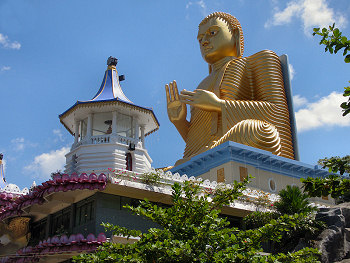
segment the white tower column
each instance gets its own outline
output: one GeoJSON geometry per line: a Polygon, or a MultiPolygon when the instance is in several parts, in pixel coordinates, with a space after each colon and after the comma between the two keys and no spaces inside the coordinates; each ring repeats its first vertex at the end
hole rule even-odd
{"type": "Polygon", "coordinates": [[[78,143],[79,137],[79,129],[80,121],[75,120],[75,135],[74,144],[78,143]]]}
{"type": "Polygon", "coordinates": [[[113,111],[112,114],[113,115],[112,120],[112,135],[116,136],[117,134],[117,112],[115,111],[113,111]]]}
{"type": "Polygon", "coordinates": [[[142,146],[145,150],[145,125],[140,125],[141,134],[141,138],[142,146]]]}
{"type": "Polygon", "coordinates": [[[135,130],[134,135],[135,133],[134,139],[135,137],[138,141],[139,137],[139,125],[137,120],[135,118],[135,127],[134,125],[135,130]]]}
{"type": "Polygon", "coordinates": [[[87,136],[86,134],[87,140],[90,140],[92,135],[93,119],[93,115],[91,112],[88,116],[87,127],[87,136]]]}

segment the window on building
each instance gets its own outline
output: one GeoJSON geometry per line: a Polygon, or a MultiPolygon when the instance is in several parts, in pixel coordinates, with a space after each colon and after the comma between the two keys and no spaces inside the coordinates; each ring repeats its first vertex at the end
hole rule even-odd
{"type": "Polygon", "coordinates": [[[112,132],[112,121],[113,117],[111,112],[105,112],[103,113],[94,113],[92,119],[92,136],[98,136],[102,135],[111,134],[112,132]]]}
{"type": "Polygon", "coordinates": [[[81,128],[80,126],[81,130],[80,133],[81,137],[80,138],[81,140],[86,137],[87,131],[87,118],[85,118],[85,119],[81,121],[81,128]]]}
{"type": "Polygon", "coordinates": [[[126,205],[128,205],[136,207],[139,205],[141,200],[133,198],[122,196],[120,196],[120,208],[121,210],[125,210],[130,211],[130,210],[123,207],[126,205]]]}
{"type": "Polygon", "coordinates": [[[241,167],[239,167],[240,177],[240,181],[244,181],[248,176],[248,171],[246,167],[239,166],[241,167]]]}
{"type": "Polygon", "coordinates": [[[126,170],[131,171],[132,171],[132,157],[131,153],[126,153],[126,170]]]}
{"type": "Polygon", "coordinates": [[[77,203],[75,213],[75,226],[79,226],[87,223],[95,219],[95,204],[94,200],[89,200],[91,201],[85,200],[84,201],[77,203]]]}
{"type": "Polygon", "coordinates": [[[132,121],[132,117],[119,113],[117,117],[117,134],[122,136],[127,137],[133,138],[134,136],[132,121]]]}
{"type": "Polygon", "coordinates": [[[69,207],[67,208],[62,210],[52,215],[51,220],[50,234],[53,235],[55,235],[60,234],[58,235],[66,234],[70,234],[70,229],[71,209],[73,208],[69,207]]]}
{"type": "Polygon", "coordinates": [[[32,224],[31,231],[31,240],[30,245],[37,245],[39,241],[45,240],[46,236],[47,219],[45,218],[41,220],[32,224]]]}

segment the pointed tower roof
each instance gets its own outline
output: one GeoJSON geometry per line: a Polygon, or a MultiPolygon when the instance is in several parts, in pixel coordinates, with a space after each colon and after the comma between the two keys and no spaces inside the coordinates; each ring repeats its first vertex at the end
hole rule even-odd
{"type": "Polygon", "coordinates": [[[123,80],[124,76],[119,77],[116,67],[118,60],[113,57],[109,57],[107,61],[108,66],[101,84],[100,88],[96,94],[91,100],[85,101],[78,101],[72,106],[60,115],[59,116],[61,122],[73,136],[74,131],[75,121],[83,118],[89,112],[100,112],[117,110],[119,109],[125,113],[125,111],[138,117],[142,123],[146,124],[145,136],[159,129],[159,123],[154,113],[152,108],[144,107],[136,105],[130,100],[124,94],[120,85],[120,80],[123,80]]]}
{"type": "Polygon", "coordinates": [[[114,100],[114,99],[130,103],[132,103],[124,94],[120,85],[118,73],[116,69],[116,67],[118,60],[115,58],[110,56],[107,61],[108,68],[105,72],[105,74],[100,88],[96,94],[90,101],[95,101],[114,100]]]}

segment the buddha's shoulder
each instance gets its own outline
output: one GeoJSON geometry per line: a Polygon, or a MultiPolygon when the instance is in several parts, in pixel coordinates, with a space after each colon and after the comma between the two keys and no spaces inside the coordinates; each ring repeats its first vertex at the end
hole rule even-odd
{"type": "Polygon", "coordinates": [[[274,62],[272,61],[279,62],[279,58],[276,53],[270,50],[263,50],[261,51],[256,53],[250,56],[236,59],[231,60],[229,64],[229,68],[231,65],[231,67],[238,64],[246,65],[247,63],[250,64],[255,64],[260,62],[267,61],[274,62]]]}
{"type": "Polygon", "coordinates": [[[248,57],[247,56],[247,60],[253,61],[254,60],[261,60],[266,59],[279,60],[279,58],[276,53],[270,50],[263,50],[261,51],[256,53],[248,57]]]}

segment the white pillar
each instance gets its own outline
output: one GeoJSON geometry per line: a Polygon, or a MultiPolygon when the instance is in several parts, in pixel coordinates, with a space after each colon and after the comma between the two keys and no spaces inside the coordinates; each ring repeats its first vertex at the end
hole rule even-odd
{"type": "Polygon", "coordinates": [[[93,119],[93,115],[92,113],[88,115],[87,128],[87,136],[86,134],[87,140],[91,140],[90,139],[92,135],[93,119]]]}
{"type": "Polygon", "coordinates": [[[135,129],[136,121],[135,117],[130,117],[132,118],[131,127],[131,137],[130,135],[131,138],[135,138],[135,129]]]}
{"type": "Polygon", "coordinates": [[[75,120],[75,132],[74,136],[75,134],[74,144],[78,143],[79,137],[79,129],[80,121],[75,120]]]}
{"type": "Polygon", "coordinates": [[[134,134],[135,134],[134,138],[138,140],[139,138],[139,125],[137,120],[135,120],[135,127],[134,125],[135,130],[134,134]]]}
{"type": "Polygon", "coordinates": [[[142,148],[145,149],[145,125],[140,125],[141,134],[141,138],[142,148]]]}
{"type": "Polygon", "coordinates": [[[113,114],[112,121],[112,135],[117,135],[117,113],[118,112],[114,111],[111,113],[113,114]]]}

